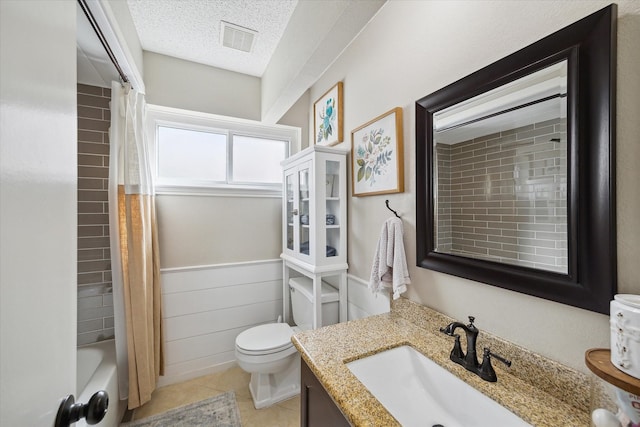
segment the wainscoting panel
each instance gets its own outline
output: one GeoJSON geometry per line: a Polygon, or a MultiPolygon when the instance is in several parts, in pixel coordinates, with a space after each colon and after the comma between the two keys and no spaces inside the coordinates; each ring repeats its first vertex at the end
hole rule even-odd
{"type": "Polygon", "coordinates": [[[232,367],[236,364],[234,351],[218,353],[206,357],[187,361],[165,366],[165,375],[160,378],[158,384],[159,387],[184,381],[228,369],[232,367]]]}
{"type": "Polygon", "coordinates": [[[234,284],[228,286],[169,294],[163,296],[166,310],[165,317],[171,317],[182,316],[195,313],[224,309],[230,307],[235,307],[259,303],[265,301],[270,301],[282,299],[282,279],[274,281],[264,281],[253,283],[234,284]]]}
{"type": "Polygon", "coordinates": [[[390,298],[389,293],[383,293],[373,294],[368,288],[368,283],[360,278],[348,274],[348,319],[353,320],[379,314],[390,312],[390,298]]]}
{"type": "Polygon", "coordinates": [[[166,269],[161,270],[163,291],[163,315],[165,330],[165,375],[160,377],[159,386],[171,384],[225,369],[235,364],[234,348],[236,335],[255,325],[276,321],[282,313],[282,264],[280,260],[262,261],[206,266],[166,269]]]}
{"type": "Polygon", "coordinates": [[[274,322],[282,311],[282,299],[279,300],[267,301],[254,304],[226,308],[169,318],[165,318],[165,337],[166,341],[171,341],[184,338],[207,334],[230,329],[237,327],[248,326],[269,322],[274,322]]]}
{"type": "MultiPolygon", "coordinates": [[[[234,351],[236,338],[239,333],[255,325],[273,322],[282,314],[282,264],[280,260],[265,261],[171,269],[162,269],[163,303],[163,314],[165,330],[165,375],[159,379],[159,386],[175,383],[229,368],[236,363],[234,351]]],[[[390,308],[388,294],[372,294],[367,287],[367,282],[348,274],[348,318],[352,320],[387,312],[390,308]]]]}
{"type": "Polygon", "coordinates": [[[163,288],[163,293],[167,294],[205,289],[272,280],[282,279],[282,264],[280,260],[268,260],[266,261],[246,262],[238,263],[165,269],[162,270],[163,288]]]}
{"type": "Polygon", "coordinates": [[[175,340],[166,343],[165,350],[168,357],[176,363],[183,363],[187,361],[204,358],[217,352],[234,351],[235,339],[239,333],[246,329],[245,325],[243,327],[235,328],[223,331],[187,338],[175,340]]]}

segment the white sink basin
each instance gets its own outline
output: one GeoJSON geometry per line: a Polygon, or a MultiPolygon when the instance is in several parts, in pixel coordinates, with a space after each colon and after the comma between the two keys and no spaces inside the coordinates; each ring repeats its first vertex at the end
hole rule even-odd
{"type": "Polygon", "coordinates": [[[416,426],[473,427],[508,427],[531,426],[514,414],[409,346],[400,346],[346,364],[349,369],[399,422],[404,427],[416,426]]]}

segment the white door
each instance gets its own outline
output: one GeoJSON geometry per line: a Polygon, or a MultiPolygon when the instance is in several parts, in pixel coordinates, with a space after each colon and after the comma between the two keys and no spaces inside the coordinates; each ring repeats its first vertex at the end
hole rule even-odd
{"type": "Polygon", "coordinates": [[[53,426],[59,403],[66,394],[75,394],[76,296],[76,215],[76,167],[76,5],[74,0],[54,1],[0,0],[0,426],[53,426]]]}

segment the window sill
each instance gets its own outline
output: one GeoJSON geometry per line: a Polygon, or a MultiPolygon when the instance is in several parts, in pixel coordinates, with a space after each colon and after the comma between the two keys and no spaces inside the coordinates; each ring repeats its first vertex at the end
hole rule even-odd
{"type": "Polygon", "coordinates": [[[156,185],[155,190],[157,195],[171,195],[194,196],[236,197],[253,197],[278,198],[282,198],[282,188],[267,188],[259,186],[235,185],[229,185],[212,187],[208,186],[161,185],[156,185]]]}

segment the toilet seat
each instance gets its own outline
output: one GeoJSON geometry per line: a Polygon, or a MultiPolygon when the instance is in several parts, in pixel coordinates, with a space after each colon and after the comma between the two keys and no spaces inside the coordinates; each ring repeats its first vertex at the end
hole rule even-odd
{"type": "Polygon", "coordinates": [[[239,334],[236,339],[236,347],[239,352],[248,355],[267,355],[282,352],[293,347],[290,337],[294,334],[294,330],[286,323],[273,323],[256,326],[246,330],[239,334]]]}

